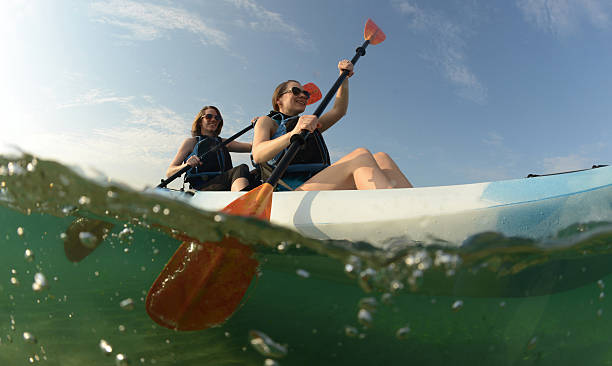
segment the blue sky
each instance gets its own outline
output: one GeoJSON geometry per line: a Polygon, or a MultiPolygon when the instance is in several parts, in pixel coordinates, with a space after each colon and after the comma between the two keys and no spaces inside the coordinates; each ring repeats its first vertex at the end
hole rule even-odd
{"type": "MultiPolygon", "coordinates": [[[[364,1],[282,1],[264,0],[166,1],[162,0],[30,1],[3,0],[0,4],[0,30],[3,51],[0,60],[0,140],[45,158],[97,169],[112,178],[138,187],[157,184],[183,138],[187,137],[195,115],[205,103],[219,106],[225,118],[224,138],[246,126],[252,117],[269,112],[271,93],[279,82],[290,79],[316,83],[325,94],[337,76],[337,60],[351,57],[362,42],[364,22],[371,17],[388,36],[384,43],[370,47],[356,67],[356,75],[350,79],[350,104],[347,116],[325,134],[334,159],[359,147],[388,152],[416,186],[444,185],[523,177],[529,173],[541,173],[583,168],[611,162],[612,152],[610,120],[612,116],[612,2],[605,0],[426,1],[406,0],[364,1]]],[[[234,155],[235,163],[248,161],[247,154],[234,155]]]]}

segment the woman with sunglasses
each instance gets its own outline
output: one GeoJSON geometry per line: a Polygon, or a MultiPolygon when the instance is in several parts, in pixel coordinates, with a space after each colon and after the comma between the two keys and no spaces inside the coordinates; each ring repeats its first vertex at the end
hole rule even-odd
{"type": "Polygon", "coordinates": [[[219,109],[214,106],[205,106],[195,118],[191,128],[192,137],[184,140],[166,172],[168,178],[188,165],[193,168],[186,173],[186,180],[194,190],[223,191],[229,190],[234,191],[245,190],[249,185],[249,170],[245,163],[233,168],[229,152],[251,152],[251,143],[232,141],[225,146],[210,151],[210,150],[222,143],[224,139],[219,137],[223,124],[223,120],[219,109]],[[201,160],[197,157],[209,151],[201,160]]]}
{"type": "MultiPolygon", "coordinates": [[[[330,165],[329,153],[321,134],[332,126],[346,114],[349,99],[348,78],[346,78],[338,90],[333,107],[319,118],[313,115],[300,115],[305,109],[309,95],[296,80],[289,80],[278,85],[273,94],[272,101],[273,110],[266,116],[259,118],[255,127],[252,154],[253,162],[257,165],[263,180],[266,180],[289,146],[291,137],[304,129],[311,132],[306,139],[305,147],[299,151],[279,183],[279,190],[289,189],[309,191],[316,190],[411,188],[411,184],[388,154],[382,152],[374,154],[363,148],[359,148],[330,165]]],[[[349,60],[341,60],[338,65],[338,71],[349,70],[349,77],[353,75],[353,65],[349,60]]]]}

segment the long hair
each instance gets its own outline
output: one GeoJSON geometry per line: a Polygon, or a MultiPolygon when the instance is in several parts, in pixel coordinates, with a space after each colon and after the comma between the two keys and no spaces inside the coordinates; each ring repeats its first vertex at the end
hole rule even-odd
{"type": "Polygon", "coordinates": [[[219,136],[221,132],[223,125],[223,118],[218,108],[214,106],[210,105],[211,106],[204,106],[199,112],[196,116],[192,124],[191,133],[192,137],[195,137],[201,135],[202,120],[206,109],[213,109],[216,111],[220,118],[217,128],[215,131],[215,136],[219,136]]]}
{"type": "Polygon", "coordinates": [[[279,112],[278,101],[278,99],[280,95],[283,91],[285,91],[286,87],[290,82],[294,82],[299,84],[299,81],[293,80],[288,80],[284,82],[283,82],[277,86],[273,93],[272,98],[272,104],[273,110],[279,112]]]}

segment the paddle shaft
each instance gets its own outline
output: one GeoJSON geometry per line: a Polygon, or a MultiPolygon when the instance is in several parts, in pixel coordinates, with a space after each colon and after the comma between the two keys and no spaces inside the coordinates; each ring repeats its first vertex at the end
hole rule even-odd
{"type": "MultiPolygon", "coordinates": [[[[202,154],[197,157],[202,160],[206,155],[217,150],[223,146],[225,146],[239,137],[254,127],[254,122],[248,126],[234,135],[230,137],[221,143],[216,145],[202,154]]],[[[162,179],[160,184],[156,188],[164,188],[170,183],[174,180],[182,175],[192,168],[189,164],[183,168],[171,176],[166,179],[162,179]]]]}
{"type": "MultiPolygon", "coordinates": [[[[286,152],[266,182],[275,187],[279,180],[285,172],[299,150],[305,142],[305,140],[309,133],[307,130],[303,130],[298,134],[291,136],[291,142],[286,152]]],[[[349,73],[349,70],[344,70],[330,89],[325,96],[313,114],[319,118],[349,73]]],[[[356,53],[352,59],[351,62],[354,66],[361,56],[365,55],[365,50],[371,40],[366,40],[361,46],[356,49],[356,53]]]]}

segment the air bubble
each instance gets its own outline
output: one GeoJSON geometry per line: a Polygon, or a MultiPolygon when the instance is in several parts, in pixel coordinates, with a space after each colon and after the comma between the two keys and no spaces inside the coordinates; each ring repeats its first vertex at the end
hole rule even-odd
{"type": "Polygon", "coordinates": [[[79,204],[82,205],[86,205],[91,203],[91,199],[89,197],[85,196],[81,196],[78,201],[79,204]]]}
{"type": "Polygon", "coordinates": [[[411,331],[410,327],[408,326],[406,326],[401,328],[396,331],[396,338],[400,339],[401,340],[406,339],[411,331]]]}
{"type": "Polygon", "coordinates": [[[83,246],[90,249],[94,249],[96,246],[98,242],[98,238],[93,234],[89,232],[80,232],[78,236],[80,241],[83,246]]]}
{"type": "Polygon", "coordinates": [[[116,366],[125,366],[129,365],[129,362],[127,358],[128,357],[121,353],[118,353],[115,358],[115,362],[116,366]]]}
{"type": "Polygon", "coordinates": [[[134,309],[134,303],[133,299],[129,298],[127,298],[123,300],[119,304],[122,309],[127,310],[129,311],[134,309]]]}
{"type": "Polygon", "coordinates": [[[356,337],[359,333],[358,329],[352,326],[346,326],[345,329],[345,335],[349,337],[356,337]]]}
{"type": "Polygon", "coordinates": [[[106,340],[102,339],[101,339],[99,343],[99,347],[103,354],[108,355],[110,355],[112,352],[112,347],[106,340]]]}
{"type": "Polygon", "coordinates": [[[529,350],[533,350],[536,347],[538,342],[538,338],[534,336],[528,343],[526,347],[528,351],[529,350]]]}
{"type": "Polygon", "coordinates": [[[157,204],[152,207],[152,211],[155,213],[159,213],[161,209],[160,205],[158,204],[157,204]]]}
{"type": "Polygon", "coordinates": [[[32,333],[28,332],[24,332],[23,334],[23,338],[25,342],[34,344],[37,343],[37,339],[36,338],[32,333]]]}
{"type": "Polygon", "coordinates": [[[368,310],[364,309],[360,309],[357,316],[359,323],[363,325],[363,326],[367,328],[371,326],[373,322],[373,318],[371,314],[368,310]]]}
{"type": "Polygon", "coordinates": [[[264,333],[257,331],[253,330],[249,332],[250,343],[254,349],[264,356],[267,357],[279,358],[283,357],[287,355],[287,345],[281,345],[274,341],[264,333]]]}
{"type": "Polygon", "coordinates": [[[271,359],[267,358],[269,359],[265,359],[264,364],[264,366],[280,366],[280,363],[278,361],[271,359]]]}
{"type": "Polygon", "coordinates": [[[464,304],[462,300],[457,300],[452,304],[451,309],[456,312],[462,309],[464,304]]]}
{"type": "Polygon", "coordinates": [[[165,214],[167,217],[170,213],[170,209],[166,208],[164,208],[162,212],[164,216],[165,214]]]}
{"type": "Polygon", "coordinates": [[[601,280],[601,279],[597,281],[597,284],[599,288],[603,290],[605,288],[605,284],[603,280],[601,280]]]}
{"type": "Polygon", "coordinates": [[[34,254],[30,249],[26,249],[24,254],[24,258],[27,262],[31,262],[30,263],[34,261],[34,254]]]}
{"type": "Polygon", "coordinates": [[[363,298],[359,301],[359,305],[358,305],[360,309],[365,309],[369,311],[376,311],[378,304],[376,298],[372,297],[366,297],[368,298],[363,298]]]}
{"type": "Polygon", "coordinates": [[[34,278],[34,282],[32,284],[32,290],[36,292],[39,292],[49,287],[45,277],[42,273],[36,273],[34,278]]]}
{"type": "Polygon", "coordinates": [[[18,227],[17,229],[17,233],[19,236],[23,236],[24,233],[24,229],[22,227],[18,227]]]}
{"type": "Polygon", "coordinates": [[[224,222],[224,216],[219,214],[216,214],[213,218],[214,221],[218,223],[222,222],[223,220],[224,222]]]}
{"type": "Polygon", "coordinates": [[[297,269],[296,271],[297,275],[304,278],[308,278],[310,277],[310,273],[308,271],[301,269],[297,269]]]}
{"type": "Polygon", "coordinates": [[[356,276],[361,270],[361,260],[357,257],[353,255],[351,255],[345,264],[344,269],[345,273],[351,277],[356,277],[356,276]]]}

